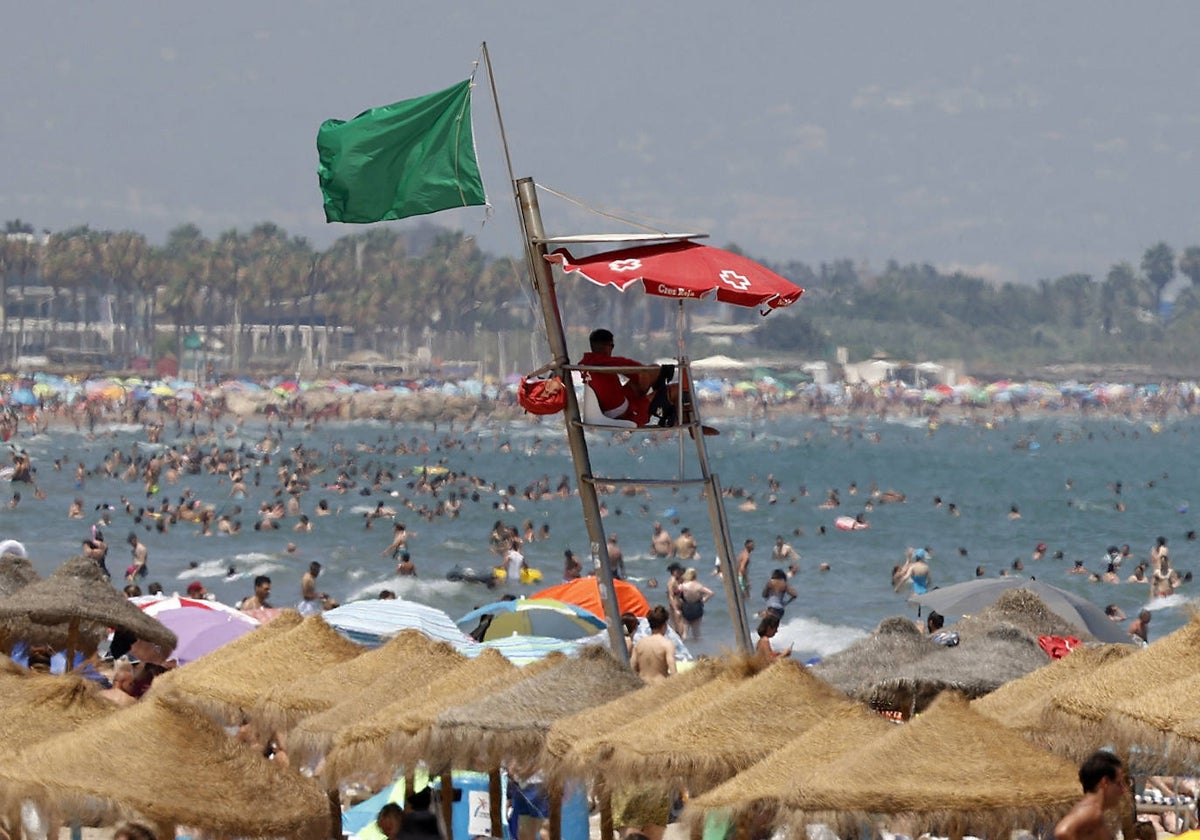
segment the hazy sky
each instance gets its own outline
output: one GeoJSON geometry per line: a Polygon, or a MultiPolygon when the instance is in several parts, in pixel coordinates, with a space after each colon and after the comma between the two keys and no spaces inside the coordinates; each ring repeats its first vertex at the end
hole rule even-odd
{"type": "MultiPolygon", "coordinates": [[[[1144,249],[1162,239],[1179,251],[1200,241],[1197,142],[1200,138],[1200,4],[1192,2],[773,2],[523,2],[250,0],[65,2],[6,3],[0,40],[1,216],[56,230],[75,225],[142,231],[157,243],[177,224],[195,222],[208,236],[268,219],[322,247],[357,227],[325,224],[316,179],[315,133],[321,121],[443,88],[468,76],[485,40],[491,53],[515,172],[600,207],[710,233],[712,244],[736,243],[755,257],[812,262],[848,257],[879,267],[888,259],[965,268],[993,278],[1031,281],[1081,270],[1102,277],[1114,261],[1139,263],[1144,249]]],[[[427,217],[477,234],[488,252],[520,253],[490,87],[480,70],[473,109],[481,164],[496,214],[486,224],[479,208],[427,217]]],[[[546,194],[541,201],[549,232],[561,234],[613,229],[546,194]]]]}

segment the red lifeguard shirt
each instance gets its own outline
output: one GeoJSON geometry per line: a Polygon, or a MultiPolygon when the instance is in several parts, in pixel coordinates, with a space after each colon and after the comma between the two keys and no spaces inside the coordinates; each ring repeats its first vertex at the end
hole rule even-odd
{"type": "MultiPolygon", "coordinates": [[[[627,401],[635,416],[631,415],[629,409],[624,414],[642,425],[648,421],[648,409],[644,411],[649,401],[633,387],[621,382],[620,375],[592,371],[587,373],[589,384],[595,394],[602,411],[606,413],[619,407],[627,401]]],[[[592,352],[588,352],[581,357],[580,364],[586,366],[594,366],[631,367],[644,366],[644,363],[628,358],[592,352]]]]}

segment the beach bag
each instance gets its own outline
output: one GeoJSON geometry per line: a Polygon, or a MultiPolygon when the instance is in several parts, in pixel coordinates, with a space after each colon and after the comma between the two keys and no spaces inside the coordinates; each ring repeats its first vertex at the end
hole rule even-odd
{"type": "Polygon", "coordinates": [[[560,377],[551,377],[547,379],[532,379],[522,376],[517,391],[518,403],[529,413],[542,416],[555,414],[564,410],[566,403],[566,390],[560,377]]]}

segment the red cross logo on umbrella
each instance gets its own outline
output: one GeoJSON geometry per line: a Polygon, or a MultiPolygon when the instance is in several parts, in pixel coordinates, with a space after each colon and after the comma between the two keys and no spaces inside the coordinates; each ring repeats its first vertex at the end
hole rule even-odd
{"type": "Polygon", "coordinates": [[[634,258],[620,260],[614,261],[609,264],[611,270],[620,272],[637,271],[642,267],[642,263],[640,259],[634,258]]]}
{"type": "Polygon", "coordinates": [[[720,272],[719,276],[720,280],[731,287],[740,291],[743,291],[750,287],[751,281],[745,275],[739,274],[736,271],[727,269],[720,272]]]}

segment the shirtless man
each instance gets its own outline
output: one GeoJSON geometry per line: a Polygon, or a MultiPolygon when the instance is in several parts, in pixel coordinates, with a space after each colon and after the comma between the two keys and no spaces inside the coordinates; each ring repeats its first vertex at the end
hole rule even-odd
{"type": "Polygon", "coordinates": [[[664,558],[671,556],[674,551],[674,543],[669,532],[664,528],[660,522],[653,523],[653,532],[651,540],[651,552],[655,557],[664,558]]]}
{"type": "Polygon", "coordinates": [[[268,600],[271,590],[271,580],[268,576],[260,575],[254,579],[254,593],[243,600],[239,606],[240,611],[249,611],[257,609],[270,608],[268,600]]]}
{"type": "Polygon", "coordinates": [[[647,619],[651,632],[642,638],[633,646],[630,663],[633,671],[647,683],[660,682],[676,673],[675,643],[666,636],[668,614],[665,607],[658,605],[648,610],[647,619]]]}
{"type": "Polygon", "coordinates": [[[750,539],[745,541],[743,549],[739,553],[737,557],[737,583],[744,599],[748,598],[750,589],[749,584],[749,567],[751,559],[751,554],[755,547],[754,540],[750,539]]]}
{"type": "Polygon", "coordinates": [[[697,545],[695,540],[692,536],[689,528],[685,527],[681,529],[680,534],[674,541],[674,554],[685,567],[689,565],[694,565],[695,561],[699,559],[697,552],[697,545]]]}
{"type": "Polygon", "coordinates": [[[1120,759],[1108,751],[1096,751],[1084,762],[1079,771],[1079,777],[1085,795],[1057,824],[1054,831],[1054,840],[1111,840],[1112,836],[1104,820],[1104,813],[1117,806],[1128,793],[1129,779],[1120,759]]]}

